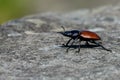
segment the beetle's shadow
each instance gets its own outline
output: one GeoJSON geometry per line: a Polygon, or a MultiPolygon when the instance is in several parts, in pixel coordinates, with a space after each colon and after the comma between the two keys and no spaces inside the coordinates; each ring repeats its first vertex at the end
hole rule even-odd
{"type": "MultiPolygon", "coordinates": [[[[99,45],[95,45],[91,44],[89,45],[80,45],[80,48],[90,48],[99,47],[99,45]]],[[[79,48],[79,45],[71,45],[65,46],[67,45],[61,45],[63,46],[59,46],[61,47],[65,48],[63,47],[75,48],[73,49],[79,48]]]]}

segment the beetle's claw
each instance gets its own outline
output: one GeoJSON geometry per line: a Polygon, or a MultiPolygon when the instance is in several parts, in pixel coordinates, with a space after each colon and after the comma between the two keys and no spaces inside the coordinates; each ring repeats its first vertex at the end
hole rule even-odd
{"type": "Polygon", "coordinates": [[[62,45],[66,47],[69,45],[63,44],[62,45]]]}

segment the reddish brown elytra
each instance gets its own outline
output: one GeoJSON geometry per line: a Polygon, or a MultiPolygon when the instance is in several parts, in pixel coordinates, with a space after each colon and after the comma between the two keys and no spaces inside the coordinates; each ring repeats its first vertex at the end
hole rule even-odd
{"type": "Polygon", "coordinates": [[[101,39],[96,33],[89,31],[83,31],[79,32],[80,34],[79,35],[84,38],[95,40],[101,40],[101,39]]]}
{"type": "MultiPolygon", "coordinates": [[[[86,41],[86,45],[89,45],[89,41],[91,43],[93,43],[97,45],[102,47],[103,49],[111,52],[112,51],[108,49],[101,45],[103,44],[100,43],[96,41],[101,40],[101,39],[95,32],[87,31],[81,31],[77,30],[65,31],[65,28],[62,26],[61,26],[64,30],[64,32],[58,32],[67,37],[71,37],[70,38],[64,46],[68,46],[68,44],[69,44],[71,40],[73,40],[71,44],[72,47],[73,43],[75,43],[75,41],[79,40],[79,45],[78,52],[80,52],[80,49],[81,41],[86,41]]],[[[67,53],[68,51],[70,47],[68,47],[67,49],[67,53]]]]}

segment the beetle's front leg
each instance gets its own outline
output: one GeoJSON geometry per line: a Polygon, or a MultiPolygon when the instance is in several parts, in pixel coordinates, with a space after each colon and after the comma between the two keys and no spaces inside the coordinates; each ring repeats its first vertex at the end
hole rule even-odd
{"type": "Polygon", "coordinates": [[[69,46],[68,45],[72,39],[73,38],[69,39],[65,45],[65,46],[69,46]]]}

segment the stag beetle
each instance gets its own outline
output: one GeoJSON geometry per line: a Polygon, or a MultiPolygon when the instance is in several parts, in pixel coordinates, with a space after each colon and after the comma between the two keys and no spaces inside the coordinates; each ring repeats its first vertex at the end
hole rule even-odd
{"type": "MultiPolygon", "coordinates": [[[[64,46],[68,46],[68,45],[72,39],[73,41],[71,44],[72,47],[73,43],[75,43],[75,41],[79,40],[79,43],[78,52],[80,52],[81,41],[86,41],[86,45],[89,45],[89,42],[92,43],[96,44],[97,46],[101,46],[103,49],[111,52],[111,50],[106,48],[102,45],[102,42],[96,42],[98,41],[102,41],[100,37],[99,38],[99,34],[98,36],[95,32],[89,31],[84,30],[82,31],[77,30],[65,31],[65,29],[62,25],[61,27],[63,28],[64,32],[58,32],[67,37],[71,37],[70,38],[67,42],[68,43],[64,44],[64,46]]],[[[67,53],[68,51],[70,47],[68,47],[67,49],[67,53]]]]}

